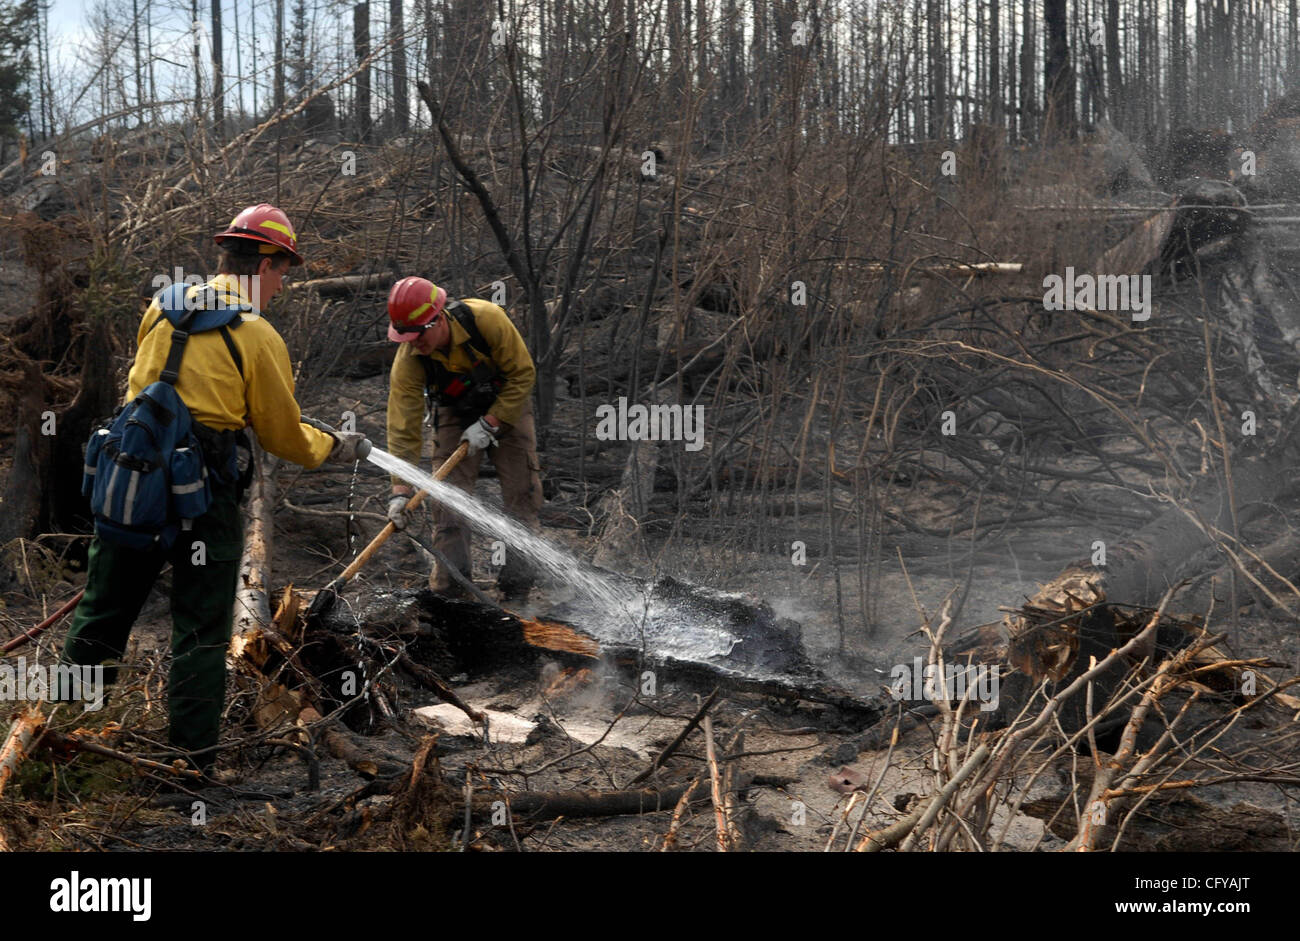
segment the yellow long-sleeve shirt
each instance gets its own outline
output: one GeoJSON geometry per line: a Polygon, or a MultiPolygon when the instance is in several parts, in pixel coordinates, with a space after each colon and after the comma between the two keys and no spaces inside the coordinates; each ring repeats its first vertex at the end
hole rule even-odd
{"type": "MultiPolygon", "coordinates": [[[[507,425],[515,423],[524,412],[536,378],[535,366],[522,337],[502,307],[484,300],[471,298],[462,301],[469,309],[488,349],[481,351],[504,378],[504,384],[487,413],[507,425]]],[[[426,374],[412,342],[400,344],[390,371],[390,388],[387,410],[387,449],[396,456],[415,464],[420,463],[426,374]]],[[[469,340],[468,333],[453,317],[448,317],[451,335],[447,349],[434,352],[431,357],[453,373],[468,374],[473,364],[461,345],[469,340]]],[[[403,482],[394,477],[394,484],[403,482]]]]}
{"type": "MultiPolygon", "coordinates": [[[[196,421],[216,430],[239,429],[251,424],[263,448],[284,459],[311,469],[322,464],[334,445],[333,437],[301,422],[301,412],[295,398],[291,366],[285,341],[256,308],[241,315],[242,323],[228,327],[228,333],[242,360],[243,378],[218,329],[189,336],[175,388],[196,421]]],[[[165,317],[154,326],[163,312],[155,299],[146,311],[137,334],[138,352],[130,372],[127,402],[139,394],[147,385],[158,380],[171,347],[172,327],[165,317]]],[[[252,304],[233,275],[216,275],[204,286],[194,285],[186,291],[187,298],[210,287],[224,303],[252,304]]]]}

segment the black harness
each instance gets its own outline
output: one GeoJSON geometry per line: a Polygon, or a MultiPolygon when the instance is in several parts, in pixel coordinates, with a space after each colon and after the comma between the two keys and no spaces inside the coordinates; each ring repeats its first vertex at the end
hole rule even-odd
{"type": "Polygon", "coordinates": [[[449,408],[463,429],[485,415],[504,385],[504,378],[484,352],[490,349],[478,328],[470,308],[457,299],[447,304],[446,312],[464,328],[470,338],[460,346],[473,365],[468,373],[453,372],[443,364],[426,355],[415,353],[424,370],[426,381],[426,397],[436,421],[436,406],[449,408]]]}

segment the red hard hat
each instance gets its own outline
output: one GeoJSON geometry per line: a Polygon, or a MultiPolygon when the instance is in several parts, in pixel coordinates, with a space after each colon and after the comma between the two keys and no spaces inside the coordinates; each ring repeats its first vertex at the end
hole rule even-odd
{"type": "Polygon", "coordinates": [[[404,332],[402,328],[418,327],[430,322],[443,310],[447,299],[446,292],[427,279],[419,277],[406,277],[395,283],[390,290],[387,305],[390,322],[388,337],[395,342],[408,342],[419,338],[420,332],[404,332]]]}
{"type": "Polygon", "coordinates": [[[213,236],[218,245],[231,238],[243,239],[260,242],[273,248],[259,248],[264,254],[274,254],[273,249],[285,251],[290,257],[291,266],[303,265],[303,259],[297,250],[297,237],[286,214],[276,207],[266,203],[246,207],[231,222],[226,230],[213,236]]]}

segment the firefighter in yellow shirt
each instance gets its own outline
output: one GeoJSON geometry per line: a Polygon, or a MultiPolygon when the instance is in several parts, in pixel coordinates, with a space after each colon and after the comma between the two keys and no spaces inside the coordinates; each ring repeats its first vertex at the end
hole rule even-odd
{"type": "MultiPolygon", "coordinates": [[[[420,463],[426,393],[433,413],[436,443],[434,465],[435,469],[465,440],[470,450],[447,481],[472,494],[483,452],[490,453],[500,481],[506,513],[535,532],[543,500],[530,395],[535,381],[535,367],[521,335],[500,306],[481,299],[449,300],[446,291],[424,278],[407,277],[393,285],[388,298],[389,338],[401,344],[391,367],[387,417],[388,451],[410,463],[420,463]]],[[[434,547],[467,578],[471,575],[470,528],[457,514],[434,504],[434,547]]],[[[519,551],[507,546],[505,563],[496,580],[505,600],[524,600],[535,581],[532,568],[519,551]]],[[[405,482],[394,476],[387,517],[399,528],[407,523],[405,507],[414,490],[405,482]]],[[[429,586],[440,593],[457,594],[461,589],[439,562],[430,574],[429,586]]]]}
{"type": "MultiPolygon", "coordinates": [[[[240,478],[237,449],[248,446],[243,428],[252,426],[263,448],[287,460],[313,469],[328,460],[351,464],[370,445],[356,432],[326,433],[303,422],[295,397],[290,361],[284,341],[259,308],[278,293],[290,266],[303,264],[292,227],[284,212],[266,203],[244,209],[216,239],[220,247],[218,274],[204,284],[185,288],[185,309],[224,312],[228,326],[189,333],[173,385],[191,414],[204,455],[213,499],[208,512],[194,519],[170,549],[131,550],[97,533],[90,545],[85,595],[78,606],[61,656],[64,664],[91,665],[121,660],[132,626],[165,563],[172,562],[172,661],[168,683],[169,743],[201,769],[209,769],[216,757],[226,678],[225,664],[243,544],[243,528],[239,506],[246,481],[240,478]]],[[[174,309],[163,310],[164,291],[148,306],[137,334],[138,351],[129,375],[128,402],[162,375],[172,345],[174,309]]],[[[105,682],[115,680],[115,667],[106,669],[105,682]]]]}

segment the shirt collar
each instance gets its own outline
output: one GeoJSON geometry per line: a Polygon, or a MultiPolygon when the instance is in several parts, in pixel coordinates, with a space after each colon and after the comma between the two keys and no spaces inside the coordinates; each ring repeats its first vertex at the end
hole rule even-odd
{"type": "Polygon", "coordinates": [[[225,304],[237,304],[251,306],[251,311],[242,312],[242,320],[254,319],[260,315],[262,309],[252,300],[251,278],[242,278],[236,275],[223,273],[213,276],[208,283],[214,290],[222,293],[226,296],[220,298],[225,304]]]}

